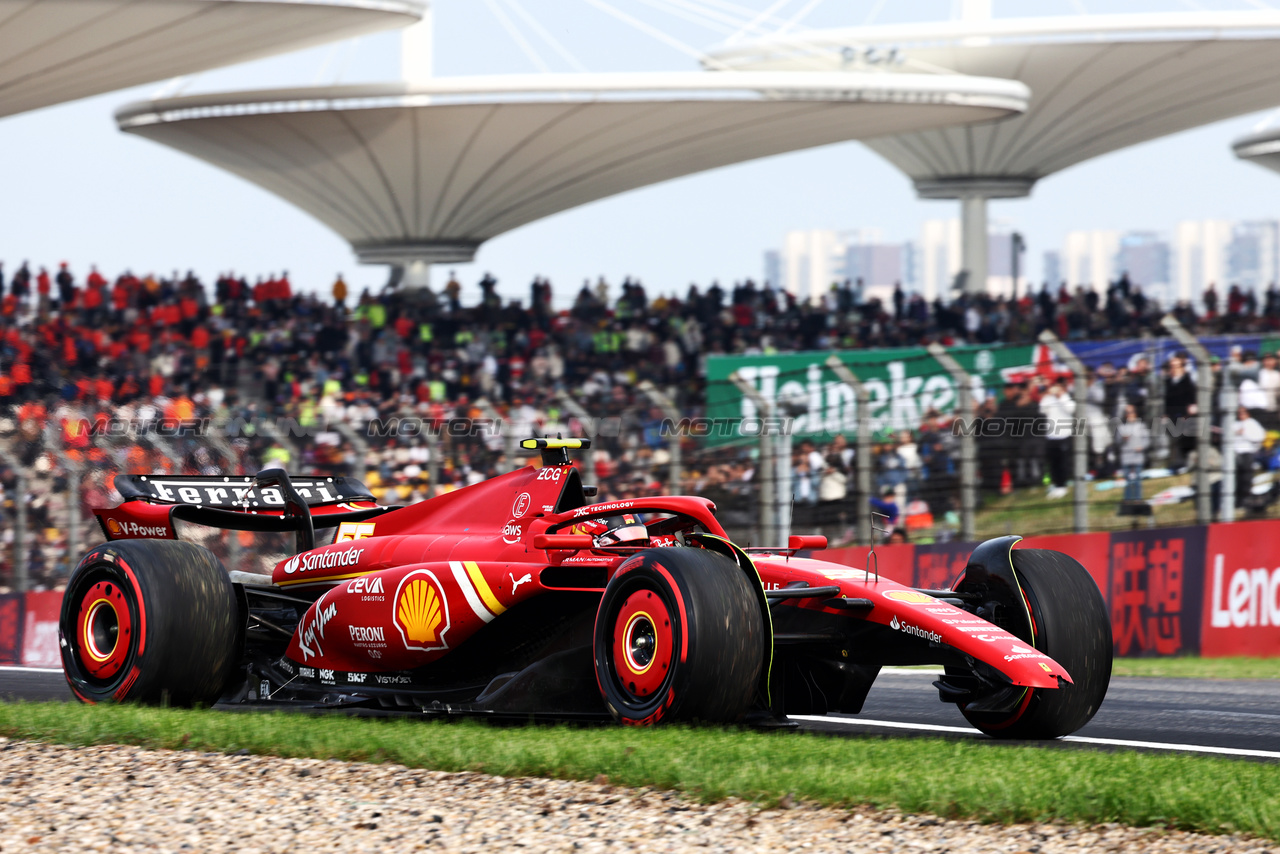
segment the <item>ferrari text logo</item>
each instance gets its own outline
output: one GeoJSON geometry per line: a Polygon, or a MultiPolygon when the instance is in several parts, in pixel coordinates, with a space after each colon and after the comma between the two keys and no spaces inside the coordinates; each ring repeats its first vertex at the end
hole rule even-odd
{"type": "Polygon", "coordinates": [[[408,574],[402,579],[396,595],[394,621],[402,637],[406,649],[425,651],[447,649],[448,645],[444,637],[450,626],[447,600],[444,595],[442,587],[434,574],[426,570],[418,570],[408,574]]]}

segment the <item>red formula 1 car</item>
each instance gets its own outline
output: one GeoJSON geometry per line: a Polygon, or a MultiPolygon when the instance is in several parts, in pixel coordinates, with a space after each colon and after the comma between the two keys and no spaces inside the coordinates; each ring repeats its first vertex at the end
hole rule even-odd
{"type": "Polygon", "coordinates": [[[531,718],[611,718],[633,726],[679,721],[782,723],[788,714],[857,713],[882,665],[941,664],[938,693],[987,734],[1005,737],[1058,737],[1084,726],[1102,703],[1111,673],[1112,637],[1103,599],[1084,567],[1060,553],[1015,548],[1016,536],[988,541],[975,549],[964,572],[950,590],[918,590],[846,566],[797,556],[796,551],[826,547],[822,537],[792,537],[787,548],[746,550],[728,541],[708,500],[685,495],[593,504],[567,452],[586,440],[534,439],[523,444],[542,453],[542,462],[411,506],[378,507],[361,483],[345,478],[295,478],[271,469],[254,478],[117,476],[122,505],[95,512],[109,541],[84,555],[71,577],[61,612],[61,651],[70,687],[84,702],[269,703],[531,718]],[[219,557],[257,533],[290,538],[294,547],[268,560],[264,572],[226,571],[219,557]]]}

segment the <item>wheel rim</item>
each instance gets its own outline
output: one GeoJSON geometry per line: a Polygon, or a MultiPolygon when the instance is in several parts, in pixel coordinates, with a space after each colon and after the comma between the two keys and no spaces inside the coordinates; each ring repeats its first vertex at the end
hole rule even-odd
{"type": "Polygon", "coordinates": [[[109,680],[121,670],[128,658],[132,631],[132,623],[127,599],[119,584],[109,580],[101,580],[89,587],[81,598],[77,618],[77,655],[81,664],[90,677],[100,680],[109,680]]]}
{"type": "Polygon", "coordinates": [[[614,674],[621,688],[632,697],[643,700],[652,698],[660,689],[670,672],[674,647],[670,613],[661,596],[652,590],[642,588],[631,593],[623,602],[614,621],[612,653],[614,674]]]}

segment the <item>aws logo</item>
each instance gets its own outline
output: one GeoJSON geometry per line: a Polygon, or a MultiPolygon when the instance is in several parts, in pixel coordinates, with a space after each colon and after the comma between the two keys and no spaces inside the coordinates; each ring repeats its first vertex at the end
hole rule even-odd
{"type": "Polygon", "coordinates": [[[395,602],[394,622],[401,635],[405,648],[411,650],[429,651],[447,649],[448,645],[445,636],[451,625],[447,602],[443,588],[434,574],[426,570],[416,570],[406,575],[401,581],[396,593],[395,602]]]}

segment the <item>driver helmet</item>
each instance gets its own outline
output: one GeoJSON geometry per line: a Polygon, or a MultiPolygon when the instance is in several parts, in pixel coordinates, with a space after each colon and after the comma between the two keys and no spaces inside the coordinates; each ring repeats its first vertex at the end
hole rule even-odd
{"type": "Polygon", "coordinates": [[[624,515],[588,520],[573,526],[571,533],[591,534],[595,539],[595,546],[606,546],[635,541],[649,539],[647,528],[638,514],[622,514],[624,515]]]}

